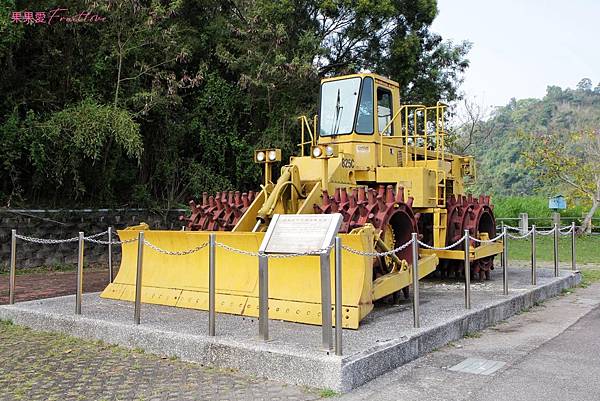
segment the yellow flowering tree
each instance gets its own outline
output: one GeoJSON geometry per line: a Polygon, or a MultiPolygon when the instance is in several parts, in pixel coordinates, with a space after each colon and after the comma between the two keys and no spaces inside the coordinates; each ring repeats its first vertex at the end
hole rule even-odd
{"type": "Polygon", "coordinates": [[[592,217],[600,205],[600,129],[592,129],[576,132],[566,133],[554,131],[550,133],[524,134],[530,145],[529,149],[525,150],[523,154],[529,166],[539,173],[543,180],[556,183],[557,181],[573,191],[570,195],[584,197],[591,201],[591,206],[584,218],[579,232],[589,232],[591,228],[592,217]]]}

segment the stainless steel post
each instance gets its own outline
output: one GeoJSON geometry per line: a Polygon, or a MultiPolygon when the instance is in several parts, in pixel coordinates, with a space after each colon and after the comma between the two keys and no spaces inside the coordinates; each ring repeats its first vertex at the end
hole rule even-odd
{"type": "Polygon", "coordinates": [[[553,243],[554,257],[554,271],[555,277],[559,277],[559,262],[558,245],[559,227],[555,222],[554,227],[554,239],[553,243]]]}
{"type": "Polygon", "coordinates": [[[329,251],[320,255],[321,285],[321,300],[322,306],[321,310],[322,322],[322,344],[324,349],[328,350],[332,350],[332,324],[331,301],[331,288],[330,265],[330,256],[329,251]]]}
{"type": "Polygon", "coordinates": [[[113,265],[112,256],[112,227],[109,226],[107,236],[108,234],[108,259],[109,279],[109,283],[112,283],[114,279],[113,265]]]}
{"type": "Polygon", "coordinates": [[[335,239],[335,351],[336,355],[341,356],[342,354],[342,313],[343,309],[342,296],[342,243],[341,239],[338,235],[335,239]]]}
{"type": "Polygon", "coordinates": [[[16,229],[12,229],[11,234],[11,246],[10,261],[9,284],[9,304],[15,304],[15,295],[16,273],[16,229]]]}
{"type": "Polygon", "coordinates": [[[266,341],[269,339],[268,318],[268,256],[263,254],[259,256],[259,337],[266,341]]]}
{"type": "Polygon", "coordinates": [[[138,245],[137,268],[135,286],[135,295],[134,318],[134,323],[138,325],[140,324],[141,306],[142,279],[143,254],[144,246],[144,232],[140,231],[138,235],[138,245]]]}
{"type": "Polygon", "coordinates": [[[84,249],[84,233],[79,231],[78,246],[78,256],[77,275],[76,298],[76,304],[75,313],[80,316],[81,313],[82,296],[83,288],[83,271],[84,249]]]}
{"type": "Polygon", "coordinates": [[[509,240],[506,226],[503,229],[503,256],[504,254],[503,261],[503,294],[508,296],[508,240],[509,240]]]}
{"type": "Polygon", "coordinates": [[[532,225],[531,249],[531,279],[532,285],[536,285],[537,279],[537,273],[536,268],[537,270],[536,261],[536,229],[535,225],[532,225]]]}
{"type": "Polygon", "coordinates": [[[412,233],[412,249],[413,269],[412,274],[413,296],[413,313],[414,327],[419,329],[420,325],[420,309],[419,290],[419,286],[418,249],[419,249],[417,233],[412,233]]]}
{"type": "Polygon", "coordinates": [[[465,309],[471,309],[471,300],[470,277],[470,247],[469,230],[464,230],[465,239],[464,240],[464,251],[465,255],[464,260],[465,289],[465,309]]]}
{"type": "Polygon", "coordinates": [[[576,229],[575,222],[572,222],[571,231],[571,244],[572,264],[572,270],[576,270],[576,229]]]}
{"type": "Polygon", "coordinates": [[[215,309],[216,305],[215,300],[216,295],[215,294],[216,290],[215,285],[215,267],[216,245],[216,236],[213,232],[209,236],[209,303],[209,336],[215,336],[215,309]]]}
{"type": "MultiPolygon", "coordinates": [[[[505,224],[503,220],[501,223],[501,232],[504,232],[505,230],[505,224]]],[[[504,252],[503,252],[500,257],[501,259],[501,265],[504,266],[504,252]]],[[[503,243],[505,240],[505,238],[503,238],[503,243]]]]}

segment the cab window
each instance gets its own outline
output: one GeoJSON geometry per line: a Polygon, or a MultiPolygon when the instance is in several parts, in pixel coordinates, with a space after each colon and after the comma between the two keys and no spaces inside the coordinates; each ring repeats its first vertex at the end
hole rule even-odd
{"type": "Polygon", "coordinates": [[[363,80],[357,118],[355,132],[361,134],[373,134],[374,130],[374,122],[373,111],[374,107],[373,102],[373,79],[370,77],[365,77],[363,80]]]}
{"type": "Polygon", "coordinates": [[[391,136],[393,131],[393,124],[390,124],[388,128],[385,129],[393,117],[392,112],[392,95],[390,91],[386,89],[382,88],[377,88],[377,106],[378,127],[379,131],[382,135],[391,136]]]}

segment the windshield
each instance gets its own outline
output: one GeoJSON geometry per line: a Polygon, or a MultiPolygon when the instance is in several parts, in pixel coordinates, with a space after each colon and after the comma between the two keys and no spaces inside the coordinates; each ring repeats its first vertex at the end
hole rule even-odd
{"type": "Polygon", "coordinates": [[[322,84],[321,91],[321,100],[319,117],[320,125],[320,136],[332,136],[352,133],[358,98],[361,79],[357,77],[348,79],[328,82],[322,84]]]}

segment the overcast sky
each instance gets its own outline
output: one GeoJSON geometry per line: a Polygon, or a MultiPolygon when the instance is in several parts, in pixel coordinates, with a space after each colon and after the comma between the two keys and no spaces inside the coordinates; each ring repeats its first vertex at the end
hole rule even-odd
{"type": "Polygon", "coordinates": [[[470,63],[462,89],[470,97],[475,96],[478,101],[488,106],[503,106],[512,98],[543,97],[549,84],[574,88],[581,78],[589,77],[595,87],[600,80],[600,1],[590,0],[505,0],[499,1],[477,0],[438,0],[439,13],[431,29],[452,41],[468,40],[474,44],[468,56],[470,63]]]}

